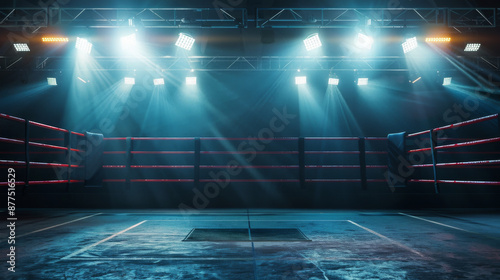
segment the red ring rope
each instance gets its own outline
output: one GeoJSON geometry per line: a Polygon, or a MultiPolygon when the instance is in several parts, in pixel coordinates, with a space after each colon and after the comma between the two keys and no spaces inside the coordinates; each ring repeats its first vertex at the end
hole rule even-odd
{"type": "Polygon", "coordinates": [[[495,114],[493,115],[487,116],[475,119],[462,122],[449,125],[441,127],[434,129],[434,131],[446,130],[447,129],[459,127],[468,125],[475,124],[481,122],[498,118],[499,114],[495,114]]]}
{"type": "MultiPolygon", "coordinates": [[[[500,160],[484,160],[482,161],[476,161],[464,162],[444,163],[437,163],[436,166],[441,167],[452,167],[471,166],[484,165],[495,164],[500,163],[500,160]]],[[[418,165],[412,165],[412,167],[431,167],[434,165],[432,164],[422,164],[418,165]]]]}
{"type": "Polygon", "coordinates": [[[25,120],[21,118],[12,116],[5,114],[1,114],[0,112],[0,118],[2,118],[14,121],[25,123],[25,120]]]}
{"type": "MultiPolygon", "coordinates": [[[[495,137],[497,138],[492,138],[480,140],[466,142],[451,144],[434,147],[437,150],[452,148],[464,147],[471,146],[481,144],[485,144],[497,142],[500,142],[500,137],[495,137]]],[[[408,153],[413,153],[426,151],[430,151],[431,150],[430,146],[429,148],[425,148],[412,150],[408,151],[408,153]]]]}
{"type": "MultiPolygon", "coordinates": [[[[500,182],[496,181],[468,181],[450,180],[437,180],[437,183],[456,184],[465,184],[484,185],[496,185],[500,186],[500,182]]],[[[409,182],[422,183],[432,183],[436,182],[434,180],[426,179],[412,179],[414,180],[409,180],[409,182]]]]}
{"type": "MultiPolygon", "coordinates": [[[[69,180],[71,181],[65,180],[45,180],[43,181],[29,181],[29,184],[32,185],[51,184],[72,183],[84,183],[84,181],[80,180],[69,180]]],[[[8,186],[9,183],[7,182],[0,182],[0,186],[8,186]]],[[[16,181],[16,184],[20,184],[21,185],[26,183],[23,181],[16,181]]]]}

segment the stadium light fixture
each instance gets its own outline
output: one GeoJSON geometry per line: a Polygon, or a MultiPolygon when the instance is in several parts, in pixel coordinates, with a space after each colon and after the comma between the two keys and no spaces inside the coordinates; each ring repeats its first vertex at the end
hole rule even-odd
{"type": "Polygon", "coordinates": [[[464,51],[467,52],[476,52],[480,49],[481,45],[482,44],[476,43],[468,43],[465,48],[464,51]]]}
{"type": "Polygon", "coordinates": [[[90,54],[93,46],[88,40],[83,38],[77,37],[77,39],[75,47],[78,51],[79,53],[86,54],[90,54]]]}
{"type": "Polygon", "coordinates": [[[127,85],[134,85],[135,83],[135,78],[131,77],[125,77],[124,79],[124,83],[127,85]]]}
{"type": "Polygon", "coordinates": [[[42,40],[42,42],[47,43],[64,43],[69,41],[69,38],[67,37],[43,37],[42,40]]]}
{"type": "Polygon", "coordinates": [[[52,77],[48,77],[47,80],[48,85],[51,86],[57,86],[57,82],[56,78],[52,77]]]}
{"type": "Polygon", "coordinates": [[[411,37],[413,38],[406,39],[406,40],[402,45],[403,50],[405,54],[410,52],[417,48],[418,47],[417,38],[415,37],[411,37]]]}
{"type": "Polygon", "coordinates": [[[368,80],[370,79],[366,78],[358,78],[357,85],[359,86],[363,86],[368,85],[368,80]]]}
{"type": "Polygon", "coordinates": [[[358,36],[356,40],[356,46],[361,49],[369,50],[372,48],[374,41],[374,40],[372,37],[365,35],[361,33],[358,33],[358,36]]]}
{"type": "Polygon", "coordinates": [[[164,84],[164,79],[162,78],[156,78],[158,79],[154,79],[153,82],[155,86],[160,85],[164,85],[165,83],[164,84]]]}
{"type": "Polygon", "coordinates": [[[28,52],[30,51],[29,47],[27,43],[14,43],[13,45],[16,51],[19,52],[28,52]]]}
{"type": "Polygon", "coordinates": [[[428,37],[424,40],[428,43],[447,43],[451,42],[451,38],[449,37],[428,37]]]}
{"type": "Polygon", "coordinates": [[[321,41],[319,37],[318,33],[315,33],[310,35],[304,40],[303,41],[307,51],[310,51],[321,47],[322,45],[321,41]]]}
{"type": "Polygon", "coordinates": [[[195,77],[186,77],[186,85],[196,85],[197,83],[197,78],[195,77]]]}
{"type": "Polygon", "coordinates": [[[137,44],[136,35],[137,34],[133,33],[132,34],[125,36],[124,35],[121,39],[122,48],[125,49],[133,49],[136,45],[137,44]]]}
{"type": "Polygon", "coordinates": [[[452,77],[445,77],[443,80],[443,86],[447,86],[451,85],[452,79],[452,77]]]}
{"type": "Polygon", "coordinates": [[[307,77],[305,76],[299,76],[295,77],[295,84],[298,85],[302,85],[307,84],[307,77]]]}
{"type": "Polygon", "coordinates": [[[333,85],[335,86],[339,85],[339,81],[341,81],[337,78],[329,78],[328,83],[329,85],[333,85]]]}
{"type": "Polygon", "coordinates": [[[179,36],[178,40],[176,41],[175,45],[181,48],[190,51],[195,41],[195,39],[191,36],[187,34],[183,33],[180,33],[179,36]]]}

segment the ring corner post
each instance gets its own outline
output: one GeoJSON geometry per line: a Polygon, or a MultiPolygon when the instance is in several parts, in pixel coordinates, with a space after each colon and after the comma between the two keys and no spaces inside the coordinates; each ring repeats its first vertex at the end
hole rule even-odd
{"type": "Polygon", "coordinates": [[[360,173],[362,190],[365,191],[367,190],[367,172],[366,167],[367,169],[366,162],[366,141],[365,137],[360,137],[358,141],[359,155],[359,159],[360,173]]]}
{"type": "Polygon", "coordinates": [[[29,187],[30,179],[30,121],[26,119],[25,122],[25,128],[24,126],[25,134],[24,148],[25,156],[25,182],[24,187],[22,190],[22,194],[24,195],[29,187]]]}
{"type": "Polygon", "coordinates": [[[195,137],[197,138],[194,138],[194,172],[193,176],[194,187],[197,188],[199,187],[200,179],[200,172],[201,152],[201,141],[199,137],[195,137]]]}
{"type": "Polygon", "coordinates": [[[131,169],[132,155],[133,145],[132,138],[130,137],[126,137],[126,168],[125,166],[126,172],[125,170],[126,174],[125,177],[126,189],[129,190],[131,189],[131,169]]]}
{"type": "Polygon", "coordinates": [[[305,180],[305,138],[303,137],[299,137],[298,140],[298,152],[299,172],[299,180],[300,188],[304,189],[306,187],[305,180]]]}
{"type": "Polygon", "coordinates": [[[70,190],[71,178],[72,167],[71,156],[71,150],[72,144],[71,137],[72,133],[73,132],[69,131],[65,134],[65,145],[67,148],[66,161],[68,166],[67,167],[67,176],[66,181],[67,179],[66,188],[66,192],[69,192],[70,190]]]}
{"type": "Polygon", "coordinates": [[[436,130],[431,130],[430,133],[431,152],[432,158],[433,167],[434,183],[435,193],[438,194],[440,193],[439,182],[438,184],[437,167],[437,152],[436,148],[437,144],[437,135],[436,130]]]}

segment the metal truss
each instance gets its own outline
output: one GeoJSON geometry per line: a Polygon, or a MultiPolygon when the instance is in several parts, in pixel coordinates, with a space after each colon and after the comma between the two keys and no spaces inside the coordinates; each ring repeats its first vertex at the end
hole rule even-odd
{"type": "Polygon", "coordinates": [[[449,9],[448,12],[449,26],[457,28],[462,27],[468,27],[472,28],[477,27],[496,27],[496,9],[492,8],[472,9],[462,9],[457,8],[453,9],[449,9]]]}
{"type": "Polygon", "coordinates": [[[129,19],[132,19],[132,24],[138,27],[153,28],[177,28],[181,27],[188,28],[242,28],[247,26],[247,13],[246,9],[224,9],[204,8],[200,9],[184,8],[142,8],[138,9],[120,8],[60,8],[51,10],[52,15],[51,20],[51,25],[59,25],[77,27],[102,28],[112,28],[129,25],[129,19]]]}
{"type": "Polygon", "coordinates": [[[480,9],[468,8],[387,8],[383,9],[327,8],[315,8],[311,9],[303,8],[286,9],[270,8],[264,9],[257,9],[257,18],[256,20],[258,28],[349,28],[370,25],[376,28],[415,28],[430,24],[438,26],[461,27],[496,27],[496,8],[484,8],[480,9]]]}
{"type": "MultiPolygon", "coordinates": [[[[88,71],[128,71],[132,70],[165,72],[172,71],[189,71],[193,69],[197,71],[296,71],[300,69],[306,71],[320,71],[351,72],[355,70],[367,72],[403,72],[415,70],[409,68],[405,56],[364,57],[364,58],[341,56],[323,56],[319,57],[293,56],[195,56],[184,57],[164,56],[142,58],[130,57],[116,57],[103,56],[94,58],[97,66],[88,71]]],[[[500,57],[473,57],[459,56],[453,63],[443,58],[435,59],[428,63],[420,66],[419,70],[426,71],[430,70],[451,71],[456,70],[458,66],[481,69],[488,71],[500,71],[500,57]]],[[[60,56],[36,57],[34,64],[30,70],[45,71],[73,70],[73,64],[71,58],[60,56]]],[[[4,72],[21,69],[26,66],[21,63],[17,64],[16,58],[8,57],[0,57],[0,66],[4,72]]]]}
{"type": "Polygon", "coordinates": [[[0,27],[21,28],[29,27],[33,33],[44,27],[59,26],[98,28],[115,28],[129,25],[129,19],[133,19],[133,25],[149,28],[247,28],[249,22],[255,22],[255,27],[260,28],[350,28],[369,24],[376,28],[415,28],[427,25],[446,26],[453,28],[471,28],[496,27],[497,8],[366,8],[362,9],[346,8],[257,8],[255,18],[248,19],[247,9],[241,8],[87,8],[66,8],[62,7],[54,8],[41,7],[39,8],[0,8],[0,27]]]}
{"type": "Polygon", "coordinates": [[[49,24],[48,8],[0,8],[0,27],[9,28],[20,27],[25,28],[29,28],[28,32],[34,33],[39,29],[43,27],[47,27],[49,24]]]}

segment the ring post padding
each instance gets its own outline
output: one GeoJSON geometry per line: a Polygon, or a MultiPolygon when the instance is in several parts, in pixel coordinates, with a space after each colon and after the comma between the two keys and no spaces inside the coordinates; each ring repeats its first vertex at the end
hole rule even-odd
{"type": "Polygon", "coordinates": [[[201,141],[199,137],[195,137],[197,138],[194,138],[194,181],[194,187],[197,188],[199,187],[200,179],[200,175],[201,149],[201,141]]]}
{"type": "Polygon", "coordinates": [[[300,137],[299,139],[298,137],[298,150],[299,174],[299,178],[300,186],[301,188],[305,188],[305,139],[304,137],[300,137]]]}
{"type": "Polygon", "coordinates": [[[430,139],[432,156],[434,181],[434,185],[436,194],[438,194],[440,190],[439,189],[438,179],[437,174],[437,152],[436,148],[437,144],[437,134],[435,130],[431,130],[430,133],[430,139]]]}
{"type": "Polygon", "coordinates": [[[67,147],[67,158],[66,158],[68,166],[67,169],[67,177],[66,192],[69,192],[70,188],[71,180],[71,171],[72,173],[71,162],[71,130],[69,133],[65,134],[65,143],[67,147]]]}
{"type": "Polygon", "coordinates": [[[405,168],[409,168],[408,164],[407,137],[407,132],[402,132],[400,133],[395,133],[387,135],[388,144],[387,148],[388,160],[388,173],[387,180],[389,185],[396,188],[401,187],[407,187],[409,175],[401,174],[400,170],[405,168]],[[393,179],[395,183],[392,182],[393,179]]]}
{"type": "Polygon", "coordinates": [[[25,139],[24,143],[25,147],[25,173],[26,171],[25,178],[25,182],[23,190],[22,188],[22,192],[24,195],[26,191],[29,186],[30,176],[30,126],[30,122],[27,120],[25,120],[25,139]]]}
{"type": "Polygon", "coordinates": [[[366,162],[366,146],[365,139],[364,137],[360,137],[358,142],[359,152],[359,158],[361,185],[363,190],[367,190],[367,176],[366,167],[367,169],[366,162]]]}
{"type": "Polygon", "coordinates": [[[131,137],[127,137],[126,140],[126,169],[125,171],[126,173],[125,177],[126,187],[129,191],[131,187],[131,170],[132,154],[131,152],[133,148],[133,145],[131,137]]]}

